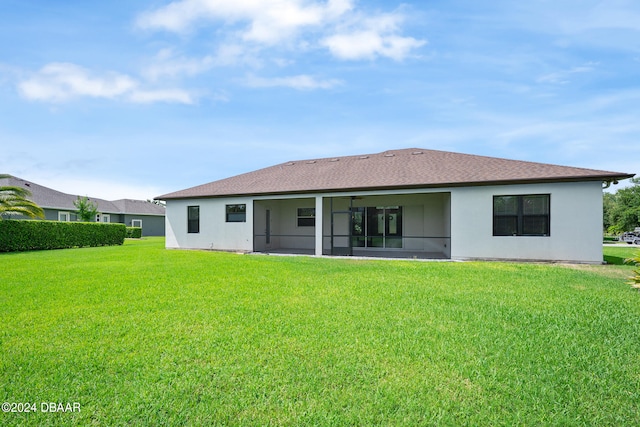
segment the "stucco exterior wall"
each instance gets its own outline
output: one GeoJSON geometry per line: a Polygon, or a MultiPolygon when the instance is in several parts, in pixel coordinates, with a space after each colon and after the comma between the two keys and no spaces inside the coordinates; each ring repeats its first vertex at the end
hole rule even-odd
{"type": "MultiPolygon", "coordinates": [[[[125,214],[120,216],[121,218],[118,222],[124,223],[128,227],[132,226],[132,220],[142,220],[142,236],[165,236],[165,217],[161,216],[156,216],[136,214],[125,214]]],[[[112,223],[113,222],[113,215],[112,218],[112,223]]]]}
{"type": "MultiPolygon", "coordinates": [[[[136,214],[125,214],[104,212],[100,215],[109,215],[109,223],[121,223],[130,226],[133,219],[138,219],[142,220],[142,236],[165,236],[165,217],[163,216],[136,214]]],[[[68,213],[70,217],[70,221],[78,221],[78,217],[77,213],[73,211],[44,208],[45,216],[45,220],[58,221],[59,219],[59,213],[62,212],[68,213]]],[[[27,219],[25,218],[19,217],[22,219],[27,219]]]]}
{"type": "MultiPolygon", "coordinates": [[[[58,221],[59,219],[59,212],[64,212],[70,214],[70,221],[78,221],[77,215],[74,211],[54,209],[47,208],[43,208],[45,215],[45,220],[58,221]]],[[[20,219],[29,219],[26,217],[16,216],[13,218],[20,219]]]]}
{"type": "Polygon", "coordinates": [[[197,249],[206,249],[236,251],[253,251],[253,205],[252,198],[245,197],[243,198],[206,199],[178,200],[168,200],[166,208],[166,248],[197,249]],[[226,208],[227,204],[246,204],[246,222],[226,222],[226,208]],[[187,233],[187,206],[200,206],[200,233],[187,233]]]}
{"type": "Polygon", "coordinates": [[[456,259],[512,259],[566,261],[593,263],[602,263],[602,193],[601,182],[562,183],[473,187],[452,189],[451,198],[451,215],[452,226],[451,258],[456,259]],[[493,236],[493,195],[525,195],[527,194],[550,194],[550,236],[493,236]]]}
{"type": "MultiPolygon", "coordinates": [[[[383,195],[370,192],[353,193],[348,196],[340,194],[324,194],[322,206],[322,252],[330,253],[329,237],[331,224],[330,197],[333,197],[333,211],[348,210],[350,196],[355,196],[353,207],[380,206],[403,206],[403,236],[434,237],[421,239],[404,238],[402,251],[418,250],[440,252],[453,259],[486,259],[567,261],[593,263],[602,263],[602,190],[600,181],[589,182],[488,186],[415,190],[404,192],[396,190],[383,195]],[[531,194],[550,194],[550,236],[493,236],[493,197],[500,195],[526,195],[531,194]]],[[[259,243],[265,232],[265,217],[267,207],[271,212],[272,248],[297,248],[314,249],[314,237],[284,237],[295,235],[313,236],[316,232],[310,227],[297,227],[297,208],[315,207],[315,198],[290,196],[272,200],[266,197],[241,197],[212,199],[168,200],[166,215],[166,247],[171,248],[194,248],[239,251],[265,250],[264,239],[259,243]],[[226,204],[246,204],[246,223],[225,223],[225,208],[226,204]],[[187,206],[200,206],[200,233],[187,233],[187,206]]],[[[336,233],[348,231],[336,229],[336,233]]]]}

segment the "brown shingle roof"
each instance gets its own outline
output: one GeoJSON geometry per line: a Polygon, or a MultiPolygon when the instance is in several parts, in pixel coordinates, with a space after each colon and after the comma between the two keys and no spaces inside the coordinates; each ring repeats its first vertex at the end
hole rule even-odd
{"type": "Polygon", "coordinates": [[[159,196],[158,199],[169,199],[230,196],[235,195],[281,194],[357,190],[482,185],[530,182],[609,180],[631,178],[634,174],[629,174],[481,156],[423,149],[401,149],[374,154],[288,162],[183,190],[159,196]]]}
{"type": "MultiPolygon", "coordinates": [[[[74,204],[79,196],[65,193],[13,176],[6,178],[0,179],[0,186],[12,186],[24,188],[30,191],[31,195],[28,198],[43,208],[62,210],[66,210],[75,212],[77,209],[74,204]]],[[[131,214],[165,216],[165,208],[150,202],[138,200],[123,199],[114,201],[109,201],[101,199],[88,197],[89,201],[96,204],[98,211],[102,213],[119,214],[131,214]]]]}

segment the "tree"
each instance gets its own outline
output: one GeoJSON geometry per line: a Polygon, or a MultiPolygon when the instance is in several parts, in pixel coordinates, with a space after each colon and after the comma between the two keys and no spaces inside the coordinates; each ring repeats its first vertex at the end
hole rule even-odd
{"type": "Polygon", "coordinates": [[[619,232],[613,230],[613,225],[611,217],[612,217],[611,212],[615,208],[616,202],[616,198],[615,194],[605,192],[603,195],[603,228],[604,230],[613,234],[619,234],[619,232]]]}
{"type": "Polygon", "coordinates": [[[634,184],[629,187],[618,190],[612,197],[606,195],[604,201],[606,219],[604,223],[608,225],[607,229],[615,235],[625,231],[631,231],[636,227],[640,227],[640,178],[635,178],[630,181],[634,184]]]}
{"type": "MultiPolygon", "coordinates": [[[[27,199],[27,197],[31,196],[31,192],[24,188],[12,186],[0,186],[0,221],[3,215],[22,215],[31,218],[44,218],[44,212],[42,208],[32,201],[27,199]]],[[[10,175],[0,175],[0,179],[6,178],[10,178],[10,175]]]]}
{"type": "Polygon", "coordinates": [[[86,222],[90,222],[96,216],[97,212],[97,205],[89,200],[86,196],[82,198],[78,196],[76,201],[74,201],[74,206],[78,209],[77,213],[80,220],[86,222]]]}

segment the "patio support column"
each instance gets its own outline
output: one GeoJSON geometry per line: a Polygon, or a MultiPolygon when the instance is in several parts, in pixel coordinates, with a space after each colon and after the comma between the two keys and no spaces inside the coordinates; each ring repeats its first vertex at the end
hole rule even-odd
{"type": "Polygon", "coordinates": [[[316,214],[315,223],[315,255],[320,257],[323,253],[323,196],[315,196],[315,210],[316,214]]]}

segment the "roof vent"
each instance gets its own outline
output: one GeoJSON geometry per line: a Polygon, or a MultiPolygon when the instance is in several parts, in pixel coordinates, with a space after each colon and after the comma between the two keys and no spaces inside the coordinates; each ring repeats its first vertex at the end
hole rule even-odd
{"type": "Polygon", "coordinates": [[[288,166],[292,166],[295,165],[295,162],[289,162],[284,165],[288,166]]]}
{"type": "Polygon", "coordinates": [[[412,152],[413,155],[417,155],[424,154],[424,152],[422,151],[416,151],[412,152]]]}
{"type": "Polygon", "coordinates": [[[387,153],[383,155],[386,157],[395,157],[395,154],[391,153],[387,153]]]}
{"type": "Polygon", "coordinates": [[[308,164],[315,164],[316,162],[316,160],[311,160],[306,162],[308,164]]]}
{"type": "Polygon", "coordinates": [[[337,158],[333,158],[328,161],[332,162],[337,162],[340,160],[337,158]]]}
{"type": "Polygon", "coordinates": [[[367,159],[370,157],[367,155],[363,156],[360,156],[359,159],[367,159]]]}

